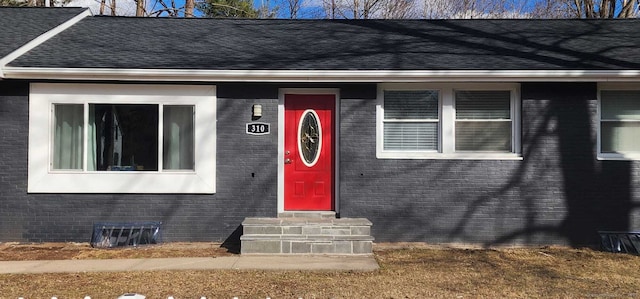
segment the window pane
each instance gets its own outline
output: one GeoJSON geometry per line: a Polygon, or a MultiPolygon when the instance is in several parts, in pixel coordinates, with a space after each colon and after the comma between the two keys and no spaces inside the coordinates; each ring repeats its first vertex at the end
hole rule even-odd
{"type": "Polygon", "coordinates": [[[640,91],[630,90],[624,91],[601,91],[601,118],[607,120],[618,120],[623,119],[640,120],[640,91]]]}
{"type": "Polygon", "coordinates": [[[90,135],[95,136],[95,145],[89,148],[95,148],[95,158],[98,171],[158,171],[158,105],[145,105],[123,104],[116,105],[102,104],[90,104],[90,111],[94,112],[93,119],[96,133],[90,135]]]}
{"type": "Polygon", "coordinates": [[[636,122],[602,122],[601,133],[601,152],[605,153],[628,152],[636,152],[640,151],[640,123],[636,122]]]}
{"type": "Polygon", "coordinates": [[[456,120],[486,120],[484,121],[456,121],[455,126],[455,151],[462,151],[512,152],[511,135],[512,125],[511,121],[502,121],[511,119],[510,98],[510,91],[455,91],[455,98],[456,120]]]}
{"type": "Polygon", "coordinates": [[[82,169],[83,149],[83,128],[84,116],[82,104],[56,104],[54,107],[54,116],[55,120],[53,154],[53,169],[61,170],[64,169],[82,169]]]}
{"type": "Polygon", "coordinates": [[[463,122],[456,122],[455,135],[455,151],[479,151],[502,152],[511,152],[511,121],[484,121],[480,122],[476,121],[465,121],[463,122]]]}
{"type": "Polygon", "coordinates": [[[384,119],[438,119],[438,91],[384,91],[384,119]]]}
{"type": "Polygon", "coordinates": [[[384,150],[438,150],[438,124],[434,122],[435,123],[384,123],[384,142],[383,146],[384,150]]]}
{"type": "Polygon", "coordinates": [[[163,169],[184,170],[194,170],[194,106],[164,106],[163,111],[163,169]]]}
{"type": "Polygon", "coordinates": [[[89,105],[88,133],[87,138],[88,139],[87,146],[87,171],[97,171],[97,137],[96,122],[95,120],[96,116],[95,109],[95,105],[89,105]]]}
{"type": "Polygon", "coordinates": [[[456,91],[455,95],[456,117],[458,119],[510,119],[510,91],[456,91]]]}

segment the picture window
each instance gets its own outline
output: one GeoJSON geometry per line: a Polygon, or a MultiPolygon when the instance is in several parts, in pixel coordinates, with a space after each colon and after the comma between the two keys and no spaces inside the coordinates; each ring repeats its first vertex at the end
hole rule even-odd
{"type": "Polygon", "coordinates": [[[106,84],[70,84],[32,83],[30,99],[29,169],[29,192],[92,193],[215,193],[215,127],[216,109],[215,86],[106,84]]]}

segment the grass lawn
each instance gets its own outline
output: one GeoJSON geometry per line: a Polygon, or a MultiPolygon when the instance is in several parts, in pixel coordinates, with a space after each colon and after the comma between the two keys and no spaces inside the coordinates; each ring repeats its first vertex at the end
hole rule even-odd
{"type": "MultiPolygon", "coordinates": [[[[245,271],[230,270],[216,271],[174,271],[17,275],[0,275],[0,298],[82,298],[88,295],[94,298],[115,298],[127,292],[136,292],[151,298],[199,298],[203,296],[212,298],[426,298],[640,298],[640,257],[624,254],[613,254],[590,250],[555,247],[516,249],[456,249],[434,248],[409,244],[405,246],[375,246],[375,255],[381,267],[380,271],[370,272],[245,271]]],[[[0,246],[0,260],[24,260],[29,254],[37,259],[60,257],[69,259],[176,256],[217,256],[227,254],[213,245],[172,245],[136,249],[100,250],[82,246],[78,249],[65,244],[44,249],[32,246],[0,246]]]]}

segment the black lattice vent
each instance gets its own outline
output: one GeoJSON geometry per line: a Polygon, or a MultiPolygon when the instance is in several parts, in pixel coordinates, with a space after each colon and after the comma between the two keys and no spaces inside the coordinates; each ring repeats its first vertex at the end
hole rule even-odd
{"type": "Polygon", "coordinates": [[[143,245],[150,244],[158,244],[161,240],[161,222],[137,222],[135,223],[96,223],[93,227],[93,232],[91,240],[91,246],[98,248],[106,248],[143,245]]]}
{"type": "Polygon", "coordinates": [[[632,232],[610,231],[600,231],[601,247],[603,251],[618,253],[628,253],[638,255],[640,255],[640,232],[632,232]]]}

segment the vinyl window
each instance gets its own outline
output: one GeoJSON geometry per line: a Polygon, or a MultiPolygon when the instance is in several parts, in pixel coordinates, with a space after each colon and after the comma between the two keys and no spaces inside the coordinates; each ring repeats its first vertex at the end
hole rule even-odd
{"type": "Polygon", "coordinates": [[[518,86],[514,84],[380,84],[378,95],[377,156],[381,158],[414,159],[521,159],[519,144],[520,140],[519,125],[519,101],[518,86]]]}
{"type": "Polygon", "coordinates": [[[606,159],[631,159],[635,160],[640,159],[640,90],[628,89],[633,87],[621,86],[613,86],[620,89],[601,89],[599,94],[600,98],[599,113],[600,117],[598,145],[598,157],[606,159]]]}
{"type": "Polygon", "coordinates": [[[511,92],[507,90],[493,91],[455,91],[455,111],[456,115],[455,130],[455,148],[456,152],[461,152],[466,151],[471,152],[475,151],[482,152],[503,152],[507,153],[512,152],[512,133],[511,92]]]}
{"type": "Polygon", "coordinates": [[[190,105],[131,104],[53,104],[55,123],[53,149],[52,170],[121,171],[156,171],[160,168],[164,170],[194,170],[194,124],[195,107],[190,105]],[[84,119],[84,108],[89,109],[87,119],[84,119]],[[162,140],[162,148],[158,147],[159,135],[162,140]],[[88,142],[84,143],[85,133],[88,142]]]}

